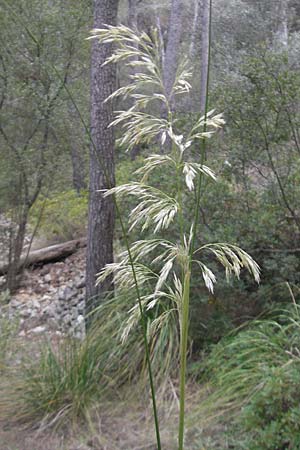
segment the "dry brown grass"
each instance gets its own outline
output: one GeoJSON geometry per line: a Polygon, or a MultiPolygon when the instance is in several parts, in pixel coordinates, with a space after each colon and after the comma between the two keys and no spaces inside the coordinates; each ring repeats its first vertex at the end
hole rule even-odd
{"type": "MultiPolygon", "coordinates": [[[[89,410],[85,420],[62,425],[58,428],[50,428],[39,424],[39,428],[26,428],[14,423],[0,422],[0,450],[156,450],[155,433],[150,398],[138,396],[139,388],[136,386],[132,386],[120,392],[119,401],[110,402],[110,401],[103,402],[89,410]]],[[[161,431],[162,449],[167,450],[173,450],[177,448],[178,398],[176,393],[177,388],[169,381],[162,395],[158,396],[159,416],[161,431]]],[[[194,422],[187,431],[187,441],[186,450],[203,450],[202,446],[198,447],[199,437],[199,432],[194,422]]],[[[189,386],[188,393],[188,409],[192,412],[195,408],[198,400],[198,392],[194,386],[189,386]]]]}

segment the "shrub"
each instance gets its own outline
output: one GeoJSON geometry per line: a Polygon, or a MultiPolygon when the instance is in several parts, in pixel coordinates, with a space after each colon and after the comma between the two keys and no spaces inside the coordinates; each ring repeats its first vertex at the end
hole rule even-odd
{"type": "Polygon", "coordinates": [[[72,240],[85,234],[86,230],[88,207],[88,195],[86,191],[82,191],[79,196],[74,190],[67,191],[55,194],[48,198],[42,198],[37,201],[32,209],[30,222],[33,226],[40,221],[38,232],[41,235],[51,240],[60,241],[72,240]]]}
{"type": "Polygon", "coordinates": [[[234,426],[231,430],[235,437],[239,436],[240,442],[239,447],[249,450],[300,449],[300,443],[300,381],[300,308],[296,306],[291,309],[286,309],[272,314],[270,319],[253,321],[247,328],[228,338],[224,339],[213,349],[206,366],[206,375],[210,379],[209,383],[213,390],[206,403],[206,410],[209,417],[216,415],[222,418],[231,414],[234,426]]]}

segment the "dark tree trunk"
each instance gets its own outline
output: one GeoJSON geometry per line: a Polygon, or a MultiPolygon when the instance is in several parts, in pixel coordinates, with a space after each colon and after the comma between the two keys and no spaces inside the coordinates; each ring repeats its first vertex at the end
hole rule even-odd
{"type": "MultiPolygon", "coordinates": [[[[104,103],[105,99],[115,90],[116,70],[114,65],[102,66],[104,62],[112,53],[112,44],[101,45],[93,39],[91,59],[91,133],[94,144],[90,150],[90,190],[87,247],[86,299],[86,313],[89,313],[99,305],[105,292],[114,288],[111,278],[103,283],[96,286],[96,276],[105,265],[113,261],[114,206],[111,196],[105,199],[101,190],[114,186],[114,138],[112,128],[107,128],[113,118],[113,111],[111,102],[104,103]]],[[[94,28],[101,28],[106,24],[115,25],[117,20],[117,14],[118,0],[94,0],[94,28]]],[[[89,326],[91,322],[91,315],[86,318],[86,325],[89,326]]]]}
{"type": "MultiPolygon", "coordinates": [[[[138,29],[137,16],[137,8],[138,0],[128,0],[128,25],[130,29],[136,30],[138,29]]],[[[141,150],[140,146],[136,145],[131,149],[130,156],[133,161],[139,154],[140,154],[141,150]]],[[[131,75],[135,75],[138,71],[136,67],[131,67],[131,75]]],[[[138,48],[138,44],[132,43],[133,47],[138,48]]],[[[133,62],[137,60],[137,57],[133,57],[132,60],[133,62]]],[[[133,106],[134,101],[133,103],[129,106],[133,106]]]]}

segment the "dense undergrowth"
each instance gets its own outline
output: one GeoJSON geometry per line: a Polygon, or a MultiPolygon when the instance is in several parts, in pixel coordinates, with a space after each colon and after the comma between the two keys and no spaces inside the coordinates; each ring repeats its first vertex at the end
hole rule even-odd
{"type": "MultiPolygon", "coordinates": [[[[300,449],[299,406],[300,344],[300,310],[297,304],[287,304],[232,332],[217,344],[211,346],[211,350],[199,363],[192,362],[187,415],[189,441],[186,447],[193,449],[200,445],[206,449],[267,450],[300,449]]],[[[111,415],[116,404],[126,401],[130,404],[140,398],[147,399],[145,359],[139,329],[128,341],[120,342],[126,314],[123,298],[117,310],[112,313],[112,299],[101,309],[99,322],[83,342],[65,339],[37,344],[29,341],[24,345],[15,337],[15,333],[10,332],[10,343],[14,349],[14,359],[7,345],[6,360],[2,351],[2,370],[0,386],[0,418],[16,423],[20,422],[37,426],[54,426],[91,419],[91,411],[101,411],[101,405],[110,405],[106,414],[111,415]]],[[[169,403],[175,410],[163,426],[169,428],[168,420],[175,421],[177,405],[172,392],[177,363],[176,358],[177,344],[170,348],[170,323],[153,342],[151,347],[154,372],[162,387],[160,394],[166,410],[169,403]]],[[[7,343],[7,328],[1,327],[1,350],[7,343]]],[[[172,448],[166,440],[166,448],[172,448]]]]}
{"type": "Polygon", "coordinates": [[[300,347],[300,310],[298,304],[293,304],[271,311],[266,317],[251,322],[222,340],[216,345],[204,363],[204,373],[211,393],[203,406],[204,418],[209,421],[229,424],[228,435],[232,443],[232,448],[252,450],[296,449],[300,448],[300,429],[299,425],[300,411],[299,405],[300,347]]]}

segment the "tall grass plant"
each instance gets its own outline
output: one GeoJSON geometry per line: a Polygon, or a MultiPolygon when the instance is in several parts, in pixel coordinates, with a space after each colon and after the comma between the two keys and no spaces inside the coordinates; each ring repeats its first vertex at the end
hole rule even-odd
{"type": "Polygon", "coordinates": [[[111,126],[122,126],[123,132],[119,144],[129,150],[142,143],[155,145],[159,142],[165,151],[149,155],[137,173],[139,180],[112,188],[105,192],[105,196],[114,195],[117,200],[129,197],[135,199],[136,205],[131,211],[128,218],[129,230],[139,229],[142,234],[147,230],[151,237],[139,240],[130,244],[130,249],[121,253],[115,263],[108,264],[99,274],[98,283],[113,274],[116,284],[120,290],[134,291],[138,284],[141,295],[137,304],[128,311],[128,320],[122,334],[123,342],[127,339],[131,331],[141,318],[150,325],[146,329],[161,328],[170,314],[176,312],[180,347],[180,387],[179,391],[180,405],[178,435],[178,449],[183,450],[184,443],[185,386],[188,337],[190,286],[192,273],[200,274],[207,289],[212,293],[216,279],[215,275],[202,257],[208,254],[214,256],[224,267],[228,280],[232,274],[239,277],[241,269],[246,268],[259,282],[259,268],[252,258],[238,246],[225,243],[203,243],[197,248],[197,236],[199,211],[204,177],[214,183],[217,177],[211,168],[204,164],[205,158],[205,141],[213,135],[215,131],[223,126],[224,122],[222,115],[207,110],[190,128],[189,132],[183,134],[177,127],[176,117],[171,106],[177,96],[189,94],[191,86],[189,81],[192,75],[185,62],[180,65],[171,94],[167,95],[164,89],[160,59],[160,43],[156,31],[150,37],[145,33],[137,34],[125,26],[93,30],[93,38],[97,38],[101,44],[113,42],[118,46],[115,52],[105,63],[124,63],[136,69],[129,84],[121,87],[109,97],[107,101],[130,98],[133,105],[129,110],[116,112],[116,117],[111,126]],[[176,188],[163,190],[152,184],[152,175],[163,167],[171,172],[176,180],[176,188]],[[189,195],[194,199],[195,218],[191,224],[185,221],[185,202],[189,195]],[[172,222],[177,224],[177,232],[175,237],[169,237],[167,231],[172,222]],[[162,311],[155,319],[151,321],[151,311],[162,311]],[[153,110],[168,112],[164,117],[152,113],[153,110]],[[202,150],[197,155],[198,141],[202,144],[202,150]]]}

